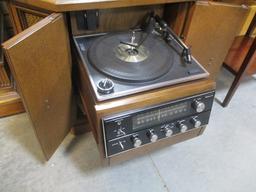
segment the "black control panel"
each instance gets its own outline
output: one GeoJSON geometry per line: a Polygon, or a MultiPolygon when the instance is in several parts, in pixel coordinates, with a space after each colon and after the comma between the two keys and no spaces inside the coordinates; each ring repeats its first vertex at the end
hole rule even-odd
{"type": "Polygon", "coordinates": [[[106,158],[128,150],[143,146],[143,145],[156,142],[162,139],[167,138],[180,133],[184,133],[192,129],[207,125],[209,120],[211,110],[214,97],[214,91],[197,95],[151,107],[143,109],[130,111],[114,116],[102,119],[106,158]]]}

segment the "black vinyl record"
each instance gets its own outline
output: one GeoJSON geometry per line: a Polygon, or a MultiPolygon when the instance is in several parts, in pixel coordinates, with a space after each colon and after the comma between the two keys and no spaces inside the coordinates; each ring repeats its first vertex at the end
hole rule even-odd
{"type": "Polygon", "coordinates": [[[124,32],[122,33],[108,34],[100,37],[93,42],[88,51],[88,57],[90,64],[94,66],[96,69],[105,74],[112,77],[127,81],[140,82],[148,81],[156,79],[162,76],[168,72],[171,68],[173,64],[173,50],[165,43],[163,39],[157,36],[152,34],[148,35],[142,32],[136,32],[134,38],[135,41],[132,43],[139,43],[144,37],[144,40],[142,44],[139,48],[135,48],[124,43],[119,42],[124,42],[131,43],[132,34],[128,32],[124,32]]]}

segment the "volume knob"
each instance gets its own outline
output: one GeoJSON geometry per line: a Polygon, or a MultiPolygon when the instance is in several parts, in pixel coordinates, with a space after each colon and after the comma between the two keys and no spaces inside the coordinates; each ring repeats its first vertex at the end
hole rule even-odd
{"type": "Polygon", "coordinates": [[[205,109],[205,104],[203,102],[195,100],[192,104],[192,106],[196,111],[197,112],[199,113],[204,111],[205,109]]]}
{"type": "Polygon", "coordinates": [[[179,126],[181,133],[185,133],[188,129],[188,128],[185,124],[181,123],[179,123],[179,126]]]}
{"type": "Polygon", "coordinates": [[[171,125],[168,125],[164,127],[165,136],[168,137],[172,136],[173,132],[170,126],[171,125]]]}
{"type": "Polygon", "coordinates": [[[148,135],[150,139],[151,142],[156,142],[158,139],[157,133],[156,135],[153,130],[150,130],[148,133],[148,135]]]}
{"type": "Polygon", "coordinates": [[[191,119],[191,121],[195,128],[199,128],[201,125],[201,121],[194,117],[194,118],[191,119]]]}
{"type": "Polygon", "coordinates": [[[172,136],[173,132],[171,129],[166,129],[165,132],[165,136],[168,137],[172,136]]]}
{"type": "Polygon", "coordinates": [[[141,146],[142,142],[136,135],[134,138],[133,136],[133,146],[136,148],[141,146]]]}

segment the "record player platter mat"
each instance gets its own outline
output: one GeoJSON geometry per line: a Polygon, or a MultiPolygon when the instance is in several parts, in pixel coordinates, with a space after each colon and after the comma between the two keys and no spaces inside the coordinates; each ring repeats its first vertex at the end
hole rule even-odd
{"type": "Polygon", "coordinates": [[[143,32],[137,32],[136,35],[137,42],[139,42],[141,38],[145,38],[145,40],[142,45],[138,47],[134,47],[128,44],[121,43],[123,42],[130,42],[131,37],[131,33],[127,32],[122,32],[124,33],[111,34],[103,36],[94,41],[90,47],[88,51],[88,59],[93,66],[99,71],[107,75],[120,80],[136,82],[143,82],[153,80],[158,78],[162,76],[168,72],[171,68],[173,64],[173,50],[165,43],[163,39],[157,36],[153,35],[148,35],[146,38],[145,37],[147,34],[143,32]]]}

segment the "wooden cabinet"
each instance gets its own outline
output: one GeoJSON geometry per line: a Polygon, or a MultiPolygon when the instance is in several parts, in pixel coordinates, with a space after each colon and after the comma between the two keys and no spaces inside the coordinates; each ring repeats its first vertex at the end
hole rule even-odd
{"type": "Polygon", "coordinates": [[[46,158],[49,159],[63,139],[69,131],[71,127],[71,109],[72,95],[71,72],[71,60],[68,33],[63,14],[52,14],[34,25],[28,28],[3,44],[5,54],[11,69],[11,71],[16,81],[18,89],[35,130],[36,135],[40,143],[46,158]]]}
{"type": "Polygon", "coordinates": [[[193,56],[207,69],[210,74],[212,79],[216,79],[221,66],[235,37],[240,31],[248,13],[248,9],[241,6],[218,3],[200,1],[196,3],[195,8],[187,35],[186,43],[191,46],[193,56]]]}

